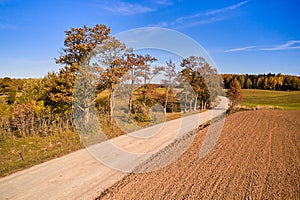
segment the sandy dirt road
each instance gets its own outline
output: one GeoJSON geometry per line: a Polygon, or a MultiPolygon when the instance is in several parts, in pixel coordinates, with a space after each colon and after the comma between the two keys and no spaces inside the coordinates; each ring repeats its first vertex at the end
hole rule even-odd
{"type": "MultiPolygon", "coordinates": [[[[148,173],[139,174],[131,173],[108,189],[103,193],[100,199],[174,199],[300,199],[300,111],[265,110],[234,113],[226,118],[226,122],[221,135],[215,148],[204,158],[199,158],[199,150],[207,132],[207,127],[197,134],[194,141],[190,147],[176,162],[162,169],[148,173]]],[[[155,162],[162,161],[171,156],[174,151],[181,148],[182,141],[173,145],[168,148],[169,150],[159,154],[151,160],[140,167],[145,168],[151,166],[151,161],[155,162]]]]}
{"type": "Polygon", "coordinates": [[[174,141],[174,139],[180,137],[186,133],[195,129],[201,124],[225,112],[227,106],[227,102],[226,98],[221,98],[221,103],[216,109],[194,115],[171,121],[122,136],[113,139],[70,154],[16,173],[0,179],[0,199],[91,199],[99,194],[107,187],[121,179],[125,176],[141,163],[174,141]],[[124,156],[124,150],[132,153],[124,156]]]}

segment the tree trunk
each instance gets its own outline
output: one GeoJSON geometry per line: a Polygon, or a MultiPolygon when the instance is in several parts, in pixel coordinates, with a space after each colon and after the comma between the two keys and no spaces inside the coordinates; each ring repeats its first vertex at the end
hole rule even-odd
{"type": "Polygon", "coordinates": [[[147,85],[144,85],[144,89],[142,93],[143,93],[143,102],[146,107],[147,104],[147,95],[148,89],[147,85]]]}
{"type": "Polygon", "coordinates": [[[191,98],[189,105],[189,112],[192,112],[192,100],[191,98]]]}
{"type": "Polygon", "coordinates": [[[168,96],[168,90],[170,89],[166,88],[166,94],[165,99],[164,112],[165,117],[167,113],[166,108],[167,110],[168,96]]]}
{"type": "Polygon", "coordinates": [[[188,112],[187,111],[187,93],[185,93],[184,107],[184,113],[188,112]]]}
{"type": "Polygon", "coordinates": [[[87,126],[88,126],[90,116],[89,107],[85,107],[87,108],[84,108],[84,125],[87,126]]]}
{"type": "Polygon", "coordinates": [[[132,103],[133,99],[132,97],[133,95],[134,90],[133,92],[133,90],[135,82],[134,77],[135,79],[135,74],[134,70],[131,70],[131,77],[132,75],[131,79],[132,77],[131,82],[131,93],[128,95],[130,95],[129,100],[129,115],[132,114],[132,107],[133,101],[132,103]]]}
{"type": "Polygon", "coordinates": [[[197,99],[198,101],[197,97],[195,97],[194,106],[194,111],[198,110],[197,109],[197,99]]]}
{"type": "Polygon", "coordinates": [[[201,110],[205,109],[204,108],[204,102],[202,98],[201,106],[201,110]]]}
{"type": "Polygon", "coordinates": [[[129,114],[132,114],[132,93],[129,98],[129,114]]]}
{"type": "Polygon", "coordinates": [[[111,89],[110,92],[110,121],[112,122],[113,121],[113,117],[114,103],[114,89],[111,89]]]}

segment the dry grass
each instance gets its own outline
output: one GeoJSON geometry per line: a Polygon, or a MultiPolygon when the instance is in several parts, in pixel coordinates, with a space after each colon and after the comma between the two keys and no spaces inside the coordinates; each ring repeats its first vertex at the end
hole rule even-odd
{"type": "Polygon", "coordinates": [[[44,137],[37,136],[21,137],[12,137],[0,142],[0,177],[5,176],[12,173],[32,166],[49,160],[69,153],[79,149],[83,148],[83,146],[80,142],[79,135],[73,132],[62,132],[50,136],[44,137]]]}

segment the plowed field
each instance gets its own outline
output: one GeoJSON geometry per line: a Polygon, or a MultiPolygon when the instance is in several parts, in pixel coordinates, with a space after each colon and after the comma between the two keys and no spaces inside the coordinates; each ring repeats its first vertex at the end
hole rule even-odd
{"type": "MultiPolygon", "coordinates": [[[[141,174],[133,173],[130,174],[106,190],[99,198],[104,199],[207,199],[300,199],[300,111],[266,110],[250,111],[236,113],[227,117],[223,130],[217,144],[211,152],[204,158],[199,158],[199,150],[206,134],[207,128],[199,131],[189,149],[175,162],[168,166],[156,171],[141,174]]],[[[154,159],[157,161],[165,159],[181,145],[177,143],[168,151],[163,154],[158,154],[154,159]]]]}

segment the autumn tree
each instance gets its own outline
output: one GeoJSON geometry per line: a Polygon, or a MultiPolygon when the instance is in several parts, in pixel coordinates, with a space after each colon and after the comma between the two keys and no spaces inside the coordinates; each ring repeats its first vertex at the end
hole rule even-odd
{"type": "Polygon", "coordinates": [[[75,79],[75,75],[71,70],[69,67],[67,67],[62,69],[57,73],[53,72],[49,72],[47,76],[45,78],[45,89],[46,93],[45,98],[45,105],[49,106],[53,112],[60,114],[66,114],[71,112],[72,104],[73,86],[75,79]]]}
{"type": "Polygon", "coordinates": [[[115,88],[118,83],[123,76],[129,71],[131,66],[127,60],[127,54],[129,54],[131,50],[126,48],[125,44],[113,37],[110,37],[109,39],[102,41],[104,42],[95,49],[95,55],[96,55],[95,59],[102,65],[104,69],[100,78],[99,88],[101,92],[106,89],[110,90],[109,91],[110,107],[110,117],[112,121],[112,119],[114,108],[114,102],[115,88]]]}
{"type": "Polygon", "coordinates": [[[200,98],[206,100],[206,102],[204,102],[204,108],[210,107],[212,102],[214,101],[220,96],[224,95],[223,92],[223,82],[222,78],[218,73],[217,69],[213,67],[206,61],[205,61],[204,65],[198,69],[199,72],[201,76],[204,80],[204,84],[202,90],[200,98]]]}
{"type": "Polygon", "coordinates": [[[159,66],[151,67],[151,64],[156,61],[158,60],[147,53],[146,55],[144,55],[142,59],[143,61],[142,65],[138,66],[137,70],[136,71],[136,77],[142,81],[143,86],[141,90],[142,90],[142,102],[145,106],[149,106],[147,102],[151,100],[151,95],[153,88],[151,84],[151,81],[158,75],[162,72],[164,68],[161,66],[159,66]]]}
{"type": "Polygon", "coordinates": [[[0,80],[0,94],[7,94],[12,87],[13,85],[13,80],[11,78],[7,77],[6,77],[0,80]]]}
{"type": "Polygon", "coordinates": [[[252,82],[250,78],[247,78],[246,84],[246,88],[249,89],[252,87],[252,82]]]}
{"type": "Polygon", "coordinates": [[[15,89],[10,89],[7,96],[7,103],[9,104],[13,104],[16,100],[16,95],[17,93],[15,89]]]}
{"type": "Polygon", "coordinates": [[[32,100],[39,101],[43,101],[45,97],[45,92],[46,92],[44,88],[45,83],[45,79],[30,79],[32,80],[28,80],[24,85],[24,90],[18,100],[19,103],[22,103],[27,102],[32,100]]]}
{"type": "Polygon", "coordinates": [[[55,112],[62,113],[69,113],[71,110],[72,103],[73,85],[80,66],[87,58],[94,49],[99,45],[106,39],[110,37],[110,29],[104,25],[97,25],[91,28],[86,26],[79,28],[73,28],[65,31],[66,37],[64,43],[65,48],[63,50],[60,57],[56,59],[56,63],[64,65],[64,67],[58,73],[50,72],[46,78],[45,88],[47,96],[45,100],[46,104],[52,107],[55,112]]]}
{"type": "Polygon", "coordinates": [[[110,29],[104,25],[98,24],[93,27],[89,27],[85,26],[81,28],[73,28],[65,31],[66,37],[64,43],[65,49],[64,47],[63,52],[61,55],[56,61],[57,64],[62,64],[66,66],[70,67],[72,72],[77,72],[79,65],[83,63],[87,58],[90,54],[97,46],[102,44],[104,40],[108,39],[110,36],[110,29]]]}
{"type": "Polygon", "coordinates": [[[219,80],[215,83],[215,79],[217,74],[216,70],[209,65],[203,57],[202,57],[191,56],[187,58],[182,60],[181,64],[180,64],[183,69],[181,73],[185,79],[189,82],[190,86],[193,88],[195,97],[190,97],[190,111],[192,108],[192,103],[193,105],[193,110],[197,109],[198,100],[202,102],[202,108],[206,108],[206,106],[210,103],[210,99],[215,97],[218,94],[212,92],[216,90],[217,87],[219,90],[220,84],[220,80],[219,80]],[[214,97],[210,96],[214,94],[214,97]]]}
{"type": "Polygon", "coordinates": [[[17,92],[21,92],[21,89],[23,85],[23,81],[20,79],[12,79],[8,77],[6,77],[0,80],[0,94],[5,94],[7,95],[6,100],[8,104],[13,104],[17,99],[17,92]]]}
{"type": "Polygon", "coordinates": [[[239,75],[236,77],[238,81],[239,81],[242,88],[244,87],[245,83],[245,76],[243,75],[239,75]]]}
{"type": "Polygon", "coordinates": [[[130,54],[127,54],[127,60],[129,68],[130,69],[128,75],[127,73],[127,77],[124,77],[125,80],[123,81],[128,81],[130,82],[126,84],[127,86],[127,90],[125,91],[129,94],[126,95],[129,95],[128,101],[128,105],[129,115],[132,114],[133,108],[133,92],[137,89],[138,85],[142,83],[141,77],[142,78],[145,72],[144,71],[144,67],[149,58],[148,58],[145,56],[137,54],[132,53],[128,53],[130,54]]]}
{"type": "Polygon", "coordinates": [[[187,58],[182,60],[181,64],[180,64],[183,69],[181,72],[182,75],[186,80],[192,87],[194,91],[194,96],[192,93],[191,95],[188,88],[187,90],[186,86],[182,92],[184,92],[184,112],[188,111],[187,110],[187,106],[188,96],[190,96],[190,104],[189,108],[191,112],[192,105],[191,105],[194,98],[195,105],[198,100],[198,96],[200,92],[200,88],[203,84],[203,80],[199,73],[199,71],[197,70],[199,66],[203,65],[204,61],[204,59],[200,58],[201,57],[197,58],[195,56],[191,56],[187,58]]]}
{"type": "Polygon", "coordinates": [[[276,77],[277,82],[276,86],[276,90],[282,90],[283,83],[284,79],[284,76],[281,74],[277,74],[276,77]]]}
{"type": "Polygon", "coordinates": [[[240,82],[236,79],[234,79],[230,82],[230,86],[227,92],[227,95],[231,102],[231,107],[233,107],[239,103],[242,99],[242,90],[240,82]]]}
{"type": "Polygon", "coordinates": [[[81,66],[78,70],[78,73],[74,84],[73,101],[72,101],[74,106],[73,109],[73,115],[80,121],[73,121],[79,125],[84,125],[85,128],[91,124],[89,124],[91,117],[96,117],[90,115],[91,112],[96,115],[95,110],[90,110],[95,107],[92,107],[96,101],[98,90],[97,85],[99,84],[99,80],[102,74],[103,69],[99,66],[90,63],[90,59],[87,59],[81,66]]]}
{"type": "Polygon", "coordinates": [[[153,106],[154,100],[153,96],[152,96],[154,92],[156,87],[152,84],[152,80],[158,75],[162,73],[163,67],[161,66],[154,66],[153,64],[157,59],[148,54],[144,55],[136,55],[136,58],[133,58],[136,60],[130,69],[129,79],[131,79],[131,84],[128,86],[131,87],[129,101],[129,114],[131,119],[134,119],[139,122],[148,122],[150,118],[149,111],[149,107],[153,106]],[[137,97],[133,103],[133,96],[137,97]]]}

